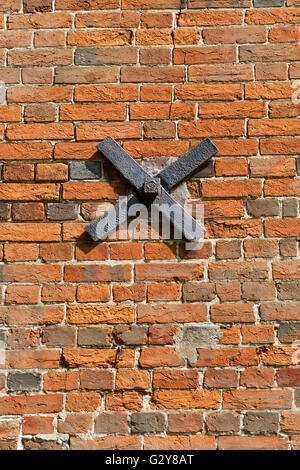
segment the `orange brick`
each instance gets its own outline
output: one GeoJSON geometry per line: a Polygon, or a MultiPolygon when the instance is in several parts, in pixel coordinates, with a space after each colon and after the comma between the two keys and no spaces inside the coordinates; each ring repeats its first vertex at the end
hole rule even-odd
{"type": "Polygon", "coordinates": [[[158,284],[149,284],[148,287],[148,300],[151,301],[163,301],[180,300],[180,289],[178,284],[170,283],[164,284],[160,283],[158,284]]]}
{"type": "Polygon", "coordinates": [[[45,373],[44,378],[44,389],[47,391],[56,391],[65,390],[70,391],[78,388],[78,372],[72,371],[50,371],[45,373]]]}
{"type": "Polygon", "coordinates": [[[77,289],[77,298],[78,302],[98,302],[109,301],[110,299],[110,290],[109,285],[105,284],[101,285],[89,284],[91,285],[79,285],[77,289]]]}
{"type": "Polygon", "coordinates": [[[138,317],[138,321],[141,323],[172,323],[197,322],[206,321],[206,309],[205,305],[201,304],[191,304],[193,305],[185,304],[175,304],[162,304],[152,305],[140,304],[137,309],[138,317]]]}
{"type": "Polygon", "coordinates": [[[38,252],[37,245],[29,243],[24,244],[20,243],[8,243],[10,244],[5,244],[4,249],[4,256],[7,261],[35,261],[38,256],[38,252]]]}
{"type": "Polygon", "coordinates": [[[36,169],[36,180],[39,181],[67,181],[68,179],[68,166],[62,163],[54,163],[52,164],[37,164],[36,169]]]}
{"type": "Polygon", "coordinates": [[[140,243],[134,243],[130,242],[132,243],[116,243],[110,244],[110,258],[114,260],[118,260],[125,259],[123,260],[136,259],[141,259],[143,255],[142,244],[140,243]]]}
{"type": "Polygon", "coordinates": [[[249,325],[249,327],[243,326],[241,330],[242,334],[242,343],[260,344],[269,343],[273,343],[275,339],[275,333],[273,325],[249,325]]]}
{"type": "Polygon", "coordinates": [[[39,299],[39,286],[24,286],[20,285],[16,286],[12,285],[9,285],[6,290],[6,302],[10,304],[11,303],[23,304],[38,303],[39,299]]]}

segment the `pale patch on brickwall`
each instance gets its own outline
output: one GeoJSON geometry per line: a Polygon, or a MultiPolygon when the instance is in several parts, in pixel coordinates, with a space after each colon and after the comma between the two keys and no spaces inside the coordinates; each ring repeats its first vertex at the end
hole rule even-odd
{"type": "Polygon", "coordinates": [[[197,352],[197,348],[210,348],[217,345],[222,334],[219,326],[213,325],[208,325],[204,326],[183,326],[180,330],[175,340],[175,349],[183,359],[187,359],[191,365],[196,362],[198,356],[197,352]]]}

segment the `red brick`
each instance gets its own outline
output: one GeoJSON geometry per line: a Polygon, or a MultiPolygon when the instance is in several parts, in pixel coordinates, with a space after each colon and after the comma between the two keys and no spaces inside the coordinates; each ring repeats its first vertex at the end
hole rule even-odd
{"type": "Polygon", "coordinates": [[[182,12],[178,22],[180,26],[200,26],[227,25],[242,24],[242,12],[237,10],[228,10],[230,11],[222,10],[216,10],[204,9],[206,10],[186,11],[182,12]]]}
{"type": "Polygon", "coordinates": [[[149,389],[150,385],[150,375],[148,371],[140,370],[118,370],[116,377],[116,389],[131,390],[138,390],[140,389],[145,390],[149,389]]]}
{"type": "Polygon", "coordinates": [[[135,268],[136,276],[136,280],[141,281],[151,280],[152,281],[165,281],[188,280],[198,280],[202,278],[203,272],[203,268],[201,265],[194,263],[195,264],[183,263],[170,263],[166,264],[154,263],[142,265],[137,264],[135,268]]]}
{"type": "Polygon", "coordinates": [[[55,243],[51,244],[41,244],[40,247],[40,256],[43,261],[67,261],[72,259],[72,255],[73,251],[71,243],[55,243]]]}
{"type": "Polygon", "coordinates": [[[123,259],[125,260],[134,259],[138,259],[142,258],[143,252],[141,243],[112,243],[114,244],[110,244],[110,258],[114,260],[119,260],[123,259]]]}
{"type": "Polygon", "coordinates": [[[75,286],[61,285],[46,285],[42,287],[41,296],[41,300],[44,302],[71,302],[75,300],[75,290],[76,290],[75,286]]]}
{"type": "Polygon", "coordinates": [[[113,450],[117,449],[126,450],[142,450],[141,437],[137,436],[107,436],[105,437],[96,437],[92,439],[83,439],[76,437],[71,437],[71,450],[113,450]]]}
{"type": "Polygon", "coordinates": [[[54,418],[53,417],[39,416],[27,416],[23,418],[22,428],[23,432],[23,434],[29,434],[33,435],[38,434],[51,434],[54,432],[54,428],[53,423],[54,418]]]}
{"type": "Polygon", "coordinates": [[[101,285],[96,285],[93,284],[89,285],[82,285],[78,286],[77,293],[77,300],[80,302],[95,302],[108,301],[110,298],[110,291],[109,286],[105,284],[101,285]]]}
{"type": "MultiPolygon", "coordinates": [[[[148,82],[153,83],[163,83],[184,82],[184,67],[180,66],[156,67],[138,66],[140,67],[130,66],[123,66],[121,69],[121,82],[134,83],[148,82]]],[[[173,63],[184,63],[182,62],[175,62],[175,58],[173,63]]]]}
{"type": "Polygon", "coordinates": [[[244,365],[259,365],[259,358],[257,348],[253,347],[244,347],[242,348],[234,347],[232,348],[204,349],[204,348],[199,349],[200,353],[196,362],[195,366],[200,367],[218,367],[244,365]]]}
{"type": "Polygon", "coordinates": [[[19,348],[38,347],[40,344],[40,331],[31,329],[19,328],[14,328],[9,330],[8,329],[7,341],[7,345],[13,348],[19,348]]]}
{"type": "Polygon", "coordinates": [[[60,102],[58,103],[71,101],[72,95],[72,91],[71,87],[63,86],[18,86],[9,88],[7,98],[8,102],[31,103],[35,103],[60,102]]]}
{"type": "Polygon", "coordinates": [[[30,220],[43,220],[44,218],[44,205],[41,203],[15,203],[12,207],[12,216],[13,220],[19,221],[30,220]]]}
{"type": "Polygon", "coordinates": [[[275,339],[275,333],[273,325],[267,325],[261,324],[263,325],[252,325],[242,326],[241,333],[242,331],[242,342],[245,343],[256,344],[273,343],[275,339]]]}
{"type": "Polygon", "coordinates": [[[203,414],[200,412],[181,412],[177,413],[172,411],[168,416],[168,431],[172,433],[192,433],[201,431],[203,427],[203,414]]]}
{"type": "Polygon", "coordinates": [[[121,411],[124,410],[134,410],[139,411],[142,407],[142,394],[137,392],[131,392],[125,391],[127,392],[113,392],[106,395],[106,409],[109,410],[121,411]]]}
{"type": "Polygon", "coordinates": [[[74,139],[73,123],[48,123],[46,124],[8,124],[6,134],[8,140],[33,140],[37,139],[44,140],[57,140],[74,139]]]}
{"type": "Polygon", "coordinates": [[[20,395],[16,396],[2,396],[0,399],[0,406],[1,414],[19,415],[25,413],[37,413],[40,409],[42,413],[51,413],[60,412],[62,409],[62,394],[57,394],[55,395],[38,395],[24,396],[20,395]]]}
{"type": "Polygon", "coordinates": [[[153,394],[153,407],[160,409],[185,409],[190,410],[191,408],[200,409],[217,409],[220,404],[220,392],[213,390],[173,390],[171,391],[155,391],[153,394]]]}
{"type": "Polygon", "coordinates": [[[185,304],[162,304],[152,305],[140,304],[137,309],[138,321],[140,323],[172,323],[197,322],[206,321],[206,306],[202,304],[191,304],[193,305],[185,304]]]}
{"type": "Polygon", "coordinates": [[[295,23],[295,24],[299,23],[299,11],[297,8],[293,9],[293,8],[289,9],[281,8],[276,8],[272,9],[255,9],[246,11],[246,23],[251,24],[265,24],[288,23],[295,23]]]}
{"type": "Polygon", "coordinates": [[[53,104],[30,104],[25,106],[24,118],[25,122],[46,122],[55,121],[57,116],[57,106],[53,104]]]}
{"type": "Polygon", "coordinates": [[[41,49],[29,50],[13,50],[8,52],[8,64],[15,66],[41,66],[45,65],[49,66],[54,65],[70,65],[72,61],[72,50],[65,48],[44,48],[46,49],[40,48],[41,49]]]}
{"type": "Polygon", "coordinates": [[[209,388],[237,388],[238,384],[238,372],[233,370],[220,370],[216,371],[210,370],[206,370],[204,377],[204,384],[209,388]]]}
{"type": "Polygon", "coordinates": [[[153,388],[172,389],[187,389],[198,388],[199,379],[199,375],[197,371],[193,370],[183,370],[185,369],[177,370],[157,370],[153,372],[153,388]]]}
{"type": "Polygon", "coordinates": [[[113,288],[113,295],[114,299],[116,302],[128,300],[134,301],[136,302],[145,300],[146,296],[146,286],[142,284],[134,284],[130,286],[114,285],[113,288]]]}
{"type": "Polygon", "coordinates": [[[163,301],[180,300],[180,288],[178,284],[171,283],[161,284],[163,283],[160,283],[156,284],[149,284],[148,287],[148,300],[151,301],[163,301]]]}
{"type": "MultiPolygon", "coordinates": [[[[49,391],[73,390],[78,388],[78,372],[72,371],[50,371],[45,373],[44,378],[44,390],[49,391]]],[[[55,396],[54,394],[49,396],[55,396]]]]}
{"type": "Polygon", "coordinates": [[[223,408],[226,409],[275,409],[290,408],[292,399],[291,390],[238,390],[236,391],[225,391],[223,395],[223,408]]]}
{"type": "Polygon", "coordinates": [[[4,249],[4,257],[6,261],[35,261],[38,256],[38,250],[36,244],[28,243],[8,243],[10,244],[5,244],[4,249]]]}
{"type": "Polygon", "coordinates": [[[267,265],[265,261],[251,262],[253,261],[231,261],[227,262],[214,262],[209,264],[209,278],[213,280],[222,280],[227,279],[232,280],[244,278],[249,279],[264,279],[268,278],[267,265]]]}
{"type": "Polygon", "coordinates": [[[34,46],[37,47],[50,47],[65,46],[66,42],[65,37],[65,32],[63,31],[37,31],[34,35],[34,46]]]}
{"type": "Polygon", "coordinates": [[[69,392],[66,397],[66,411],[94,411],[98,408],[101,403],[101,397],[99,393],[93,392],[69,392]]]}
{"type": "Polygon", "coordinates": [[[42,159],[46,160],[51,158],[52,152],[52,146],[50,143],[32,142],[27,142],[25,143],[4,143],[0,144],[1,159],[6,160],[23,160],[42,159]]]}
{"type": "Polygon", "coordinates": [[[271,369],[265,369],[259,368],[261,369],[247,369],[241,372],[241,378],[240,380],[241,386],[249,388],[269,388],[273,386],[274,380],[274,371],[271,369]]]}
{"type": "Polygon", "coordinates": [[[75,21],[77,28],[94,27],[107,27],[111,28],[116,27],[137,27],[139,23],[139,13],[134,11],[130,12],[124,12],[112,11],[108,12],[104,11],[91,11],[93,12],[77,13],[75,21]]]}
{"type": "Polygon", "coordinates": [[[224,28],[215,28],[203,29],[203,38],[205,44],[228,44],[235,43],[239,44],[248,43],[262,43],[266,42],[266,31],[265,27],[259,26],[242,26],[244,27],[224,28]]]}
{"type": "Polygon", "coordinates": [[[70,413],[66,415],[65,419],[58,419],[58,432],[62,433],[71,434],[71,435],[75,434],[79,434],[86,433],[91,430],[92,424],[93,422],[92,415],[87,413],[86,414],[78,413],[70,413]]]}
{"type": "MultiPolygon", "coordinates": [[[[23,69],[22,70],[22,82],[25,84],[52,84],[53,80],[53,70],[45,67],[33,68],[27,67],[23,69]]],[[[37,98],[38,100],[38,95],[37,98]]]]}
{"type": "Polygon", "coordinates": [[[178,331],[178,327],[173,325],[153,325],[149,327],[149,344],[164,344],[162,345],[171,344],[175,344],[175,339],[173,338],[177,335],[178,331]]]}
{"type": "Polygon", "coordinates": [[[144,348],[142,349],[139,361],[141,367],[163,367],[161,366],[170,367],[174,367],[184,365],[184,362],[173,348],[166,348],[160,347],[162,348],[156,347],[158,348],[144,348]]]}
{"type": "Polygon", "coordinates": [[[27,304],[34,303],[38,303],[39,299],[39,286],[35,286],[9,285],[6,290],[6,302],[10,304],[11,303],[27,304]]]}
{"type": "Polygon", "coordinates": [[[289,439],[275,436],[220,436],[219,441],[219,449],[224,450],[288,450],[289,446],[288,440],[289,439]]]}

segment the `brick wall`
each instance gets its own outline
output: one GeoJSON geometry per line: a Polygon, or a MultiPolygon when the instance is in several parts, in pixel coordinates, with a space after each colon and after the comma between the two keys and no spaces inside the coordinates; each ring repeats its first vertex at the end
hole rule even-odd
{"type": "Polygon", "coordinates": [[[3,83],[0,111],[0,197],[1,339],[0,406],[0,449],[300,449],[300,376],[297,358],[300,336],[300,281],[298,200],[300,189],[296,160],[300,147],[300,106],[296,95],[300,77],[299,26],[300,0],[187,0],[105,0],[0,0],[0,79],[3,83]],[[99,203],[116,201],[129,187],[96,150],[96,144],[110,134],[134,157],[158,165],[169,157],[180,156],[203,138],[210,136],[220,151],[187,185],[191,200],[205,203],[206,241],[200,250],[187,252],[181,242],[164,240],[108,241],[93,244],[83,228],[96,217],[99,203]]]}

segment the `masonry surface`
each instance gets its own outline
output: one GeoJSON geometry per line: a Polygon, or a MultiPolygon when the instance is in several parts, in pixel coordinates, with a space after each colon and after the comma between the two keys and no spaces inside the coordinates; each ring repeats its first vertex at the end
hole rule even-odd
{"type": "Polygon", "coordinates": [[[0,74],[2,103],[0,107],[0,350],[0,449],[300,449],[300,345],[300,272],[299,245],[300,147],[300,89],[299,0],[47,0],[1,0],[0,5],[0,74]],[[206,238],[201,250],[186,251],[182,242],[170,240],[109,240],[95,244],[83,229],[130,188],[97,150],[96,145],[109,134],[148,170],[162,167],[208,136],[220,151],[179,190],[179,198],[205,206],[206,238]]]}

